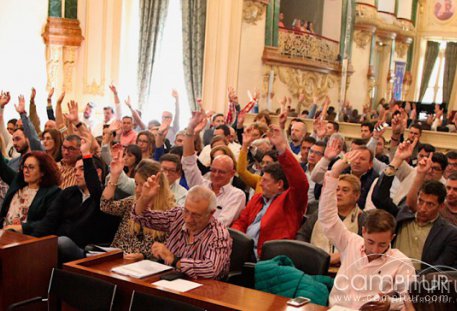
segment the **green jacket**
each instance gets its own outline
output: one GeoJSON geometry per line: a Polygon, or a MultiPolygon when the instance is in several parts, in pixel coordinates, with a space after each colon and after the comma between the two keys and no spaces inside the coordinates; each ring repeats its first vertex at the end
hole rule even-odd
{"type": "Polygon", "coordinates": [[[318,304],[323,306],[327,306],[330,291],[333,286],[333,279],[327,276],[317,275],[308,275],[294,267],[292,260],[286,256],[282,255],[272,259],[258,262],[255,267],[255,285],[256,289],[274,294],[291,298],[301,296],[309,298],[312,303],[318,304]]]}

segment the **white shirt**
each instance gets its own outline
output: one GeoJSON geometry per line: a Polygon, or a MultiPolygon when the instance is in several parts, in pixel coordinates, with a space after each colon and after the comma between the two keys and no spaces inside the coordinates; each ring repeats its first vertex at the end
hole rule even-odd
{"type": "Polygon", "coordinates": [[[174,183],[170,185],[170,189],[173,194],[175,198],[176,204],[176,206],[180,206],[180,207],[184,206],[186,197],[187,195],[187,191],[184,187],[179,184],[179,179],[174,182],[174,183]]]}

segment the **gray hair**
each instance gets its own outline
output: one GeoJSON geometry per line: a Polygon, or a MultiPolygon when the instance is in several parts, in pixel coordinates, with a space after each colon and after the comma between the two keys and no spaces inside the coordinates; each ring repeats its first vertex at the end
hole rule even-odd
{"type": "Polygon", "coordinates": [[[216,196],[213,191],[206,187],[204,186],[198,185],[193,187],[189,190],[187,194],[186,201],[190,199],[190,200],[194,200],[198,201],[201,200],[205,200],[209,203],[208,206],[208,212],[211,212],[216,210],[217,205],[216,196]]]}
{"type": "Polygon", "coordinates": [[[255,147],[265,143],[266,144],[270,146],[272,145],[269,139],[267,138],[261,138],[254,140],[251,144],[251,146],[255,146],[255,147]]]}
{"type": "Polygon", "coordinates": [[[333,140],[338,140],[341,144],[341,146],[344,146],[345,142],[345,140],[344,136],[338,133],[335,133],[331,135],[328,142],[330,143],[333,140]]]}

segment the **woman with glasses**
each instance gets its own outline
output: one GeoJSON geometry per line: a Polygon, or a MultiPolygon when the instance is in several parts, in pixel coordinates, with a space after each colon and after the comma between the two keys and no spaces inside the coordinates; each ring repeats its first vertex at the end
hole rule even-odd
{"type": "Polygon", "coordinates": [[[26,234],[33,235],[36,223],[44,217],[49,206],[55,199],[60,192],[59,186],[60,180],[60,174],[55,161],[46,152],[32,151],[23,156],[22,163],[18,173],[7,166],[3,155],[0,155],[0,178],[10,186],[5,196],[0,212],[1,222],[3,229],[12,230],[26,234]]]}
{"type": "Polygon", "coordinates": [[[42,143],[46,153],[50,155],[56,162],[59,162],[62,158],[62,153],[61,149],[62,145],[62,135],[59,131],[54,129],[49,129],[51,130],[46,130],[42,133],[41,137],[42,139],[42,143]]]}
{"type": "MultiPolygon", "coordinates": [[[[127,198],[117,201],[113,200],[114,196],[124,165],[124,161],[121,151],[113,151],[113,159],[110,166],[111,175],[102,195],[101,204],[100,208],[104,213],[122,217],[122,219],[111,246],[122,249],[126,258],[130,258],[139,259],[152,257],[151,250],[152,245],[155,241],[162,242],[166,239],[165,233],[145,228],[132,220],[131,213],[138,198],[141,197],[143,185],[149,176],[157,175],[160,171],[160,164],[149,159],[143,160],[136,166],[135,181],[135,194],[127,198]]],[[[158,195],[154,199],[154,208],[165,211],[175,207],[174,197],[170,190],[167,179],[164,174],[160,174],[160,190],[158,195]]]]}

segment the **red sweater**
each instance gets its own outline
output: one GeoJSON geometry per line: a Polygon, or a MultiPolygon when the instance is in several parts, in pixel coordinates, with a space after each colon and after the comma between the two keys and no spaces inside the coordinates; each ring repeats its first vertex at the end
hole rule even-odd
{"type": "MultiPolygon", "coordinates": [[[[307,195],[309,186],[307,178],[303,170],[291,151],[287,149],[283,154],[279,156],[279,162],[288,180],[289,188],[276,197],[267,210],[261,221],[257,251],[260,256],[263,243],[270,240],[285,239],[294,239],[297,231],[302,223],[303,217],[306,211],[308,199],[307,195]]],[[[245,232],[250,224],[255,220],[256,216],[263,207],[263,201],[262,194],[259,193],[254,195],[233,225],[232,228],[240,231],[245,232]]]]}

